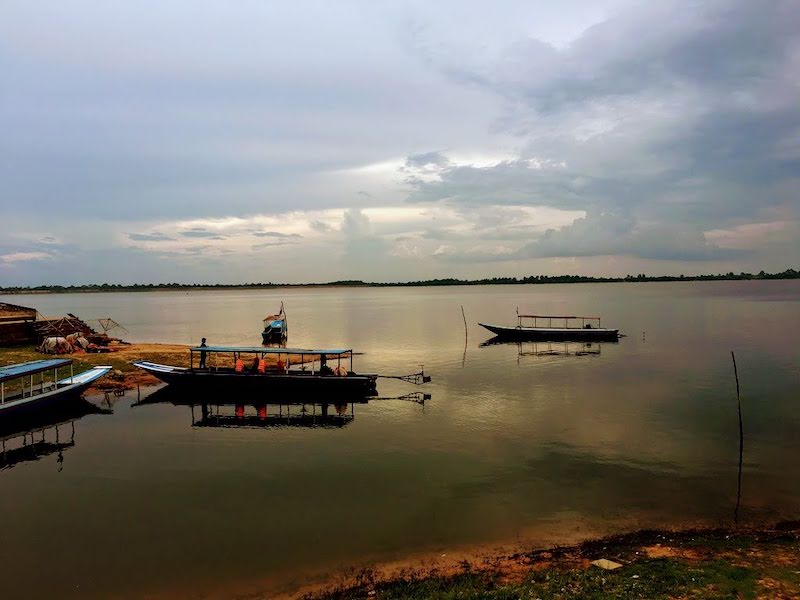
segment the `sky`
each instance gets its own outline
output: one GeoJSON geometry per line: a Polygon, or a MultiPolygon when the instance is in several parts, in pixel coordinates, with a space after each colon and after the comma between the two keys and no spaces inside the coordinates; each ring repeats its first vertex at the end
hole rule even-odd
{"type": "Polygon", "coordinates": [[[97,283],[180,283],[318,282],[348,279],[379,281],[555,274],[615,275],[777,271],[800,266],[800,3],[795,0],[648,0],[474,1],[360,0],[283,2],[184,0],[161,2],[3,0],[0,19],[0,286],[97,283]]]}

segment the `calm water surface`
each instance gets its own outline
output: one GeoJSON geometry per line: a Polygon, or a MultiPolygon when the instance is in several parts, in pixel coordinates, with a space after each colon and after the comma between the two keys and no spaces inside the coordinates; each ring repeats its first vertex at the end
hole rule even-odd
{"type": "MultiPolygon", "coordinates": [[[[731,522],[737,495],[738,429],[730,349],[737,351],[746,436],[740,521],[797,517],[800,510],[800,281],[425,288],[131,293],[0,297],[5,300],[34,306],[47,315],[74,313],[86,319],[110,316],[127,326],[130,341],[196,343],[202,335],[214,344],[258,344],[262,317],[286,302],[292,346],[351,346],[365,353],[356,357],[356,369],[384,373],[410,373],[423,364],[434,380],[424,388],[433,397],[423,406],[403,400],[376,400],[346,408],[353,420],[339,428],[278,427],[255,429],[193,427],[192,409],[169,402],[137,406],[135,392],[115,401],[112,414],[89,415],[59,428],[62,453],[0,469],[0,597],[145,597],[172,591],[194,597],[229,586],[277,585],[328,569],[424,551],[499,540],[551,540],[632,527],[731,522]],[[617,344],[594,345],[589,354],[537,356],[533,345],[479,345],[491,337],[476,322],[513,323],[516,306],[523,312],[596,315],[628,335],[617,344]],[[460,305],[464,305],[469,325],[466,347],[460,305]]],[[[399,381],[379,380],[381,396],[396,396],[418,389],[399,381]]]]}

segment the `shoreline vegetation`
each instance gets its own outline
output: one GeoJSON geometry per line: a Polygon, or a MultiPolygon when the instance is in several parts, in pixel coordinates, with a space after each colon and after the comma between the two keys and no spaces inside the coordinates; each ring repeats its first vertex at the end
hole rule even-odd
{"type": "Polygon", "coordinates": [[[669,275],[654,276],[645,274],[629,275],[622,277],[599,277],[576,275],[533,275],[521,278],[513,277],[496,277],[471,280],[467,279],[447,278],[401,282],[367,282],[360,280],[343,280],[321,283],[277,283],[269,282],[233,284],[181,283],[134,284],[128,285],[103,283],[99,284],[20,286],[12,286],[0,287],[0,294],[90,293],[164,291],[260,289],[294,288],[357,287],[415,287],[440,286],[508,285],[521,284],[533,285],[544,284],[652,282],[772,280],[800,279],[800,271],[790,268],[782,272],[768,273],[763,270],[756,274],[742,272],[738,274],[731,272],[724,274],[686,275],[673,276],[669,275]]]}
{"type": "MultiPolygon", "coordinates": [[[[671,530],[643,530],[584,541],[575,545],[461,557],[450,560],[433,560],[389,566],[377,565],[343,572],[338,577],[284,596],[315,600],[346,600],[368,598],[378,600],[452,598],[510,599],[515,598],[567,599],[590,598],[800,598],[800,521],[788,521],[759,527],[671,530]],[[603,559],[611,562],[600,566],[595,563],[603,559]]],[[[267,595],[254,594],[247,597],[263,598],[267,595]]]]}

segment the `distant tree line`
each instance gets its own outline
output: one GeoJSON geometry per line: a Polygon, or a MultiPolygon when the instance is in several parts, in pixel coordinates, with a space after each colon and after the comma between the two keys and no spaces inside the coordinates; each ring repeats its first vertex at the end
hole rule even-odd
{"type": "Polygon", "coordinates": [[[731,272],[720,274],[666,276],[652,276],[644,273],[622,277],[598,277],[575,275],[533,275],[521,278],[513,277],[497,277],[471,280],[448,278],[402,282],[381,283],[358,280],[342,280],[323,283],[291,284],[267,282],[235,284],[168,283],[123,285],[107,283],[63,286],[59,285],[23,286],[0,287],[0,293],[12,294],[17,293],[46,293],[144,291],[172,290],[263,289],[289,287],[409,287],[432,286],[495,285],[524,284],[587,283],[594,282],[657,282],[690,281],[800,279],[800,272],[791,268],[779,273],[767,273],[763,270],[756,274],[742,272],[738,274],[731,272]]]}

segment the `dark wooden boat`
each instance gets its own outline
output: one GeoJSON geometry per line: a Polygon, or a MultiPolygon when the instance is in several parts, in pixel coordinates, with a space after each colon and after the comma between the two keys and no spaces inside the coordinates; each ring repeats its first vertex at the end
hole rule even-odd
{"type": "Polygon", "coordinates": [[[516,340],[576,341],[617,341],[619,337],[619,329],[601,328],[599,317],[565,316],[535,315],[518,315],[518,324],[514,326],[506,326],[478,323],[501,339],[516,340]]]}
{"type": "Polygon", "coordinates": [[[262,334],[262,343],[266,345],[271,344],[285,344],[288,337],[288,323],[285,312],[283,303],[281,304],[279,312],[275,315],[269,315],[263,319],[264,327],[262,334]]]}
{"type": "Polygon", "coordinates": [[[307,349],[252,347],[221,347],[204,346],[190,348],[190,367],[183,367],[140,361],[133,363],[169,385],[189,390],[216,393],[257,393],[264,402],[288,394],[304,397],[319,395],[329,398],[335,397],[372,396],[377,395],[376,384],[377,374],[360,374],[353,371],[353,351],[349,349],[307,349]],[[266,356],[276,359],[272,364],[266,362],[266,356]]]}
{"type": "Polygon", "coordinates": [[[12,415],[16,416],[34,411],[40,411],[59,406],[63,403],[79,397],[93,382],[112,370],[112,366],[98,366],[75,376],[73,369],[72,359],[47,359],[0,367],[0,416],[12,415]],[[69,377],[59,379],[59,370],[69,367],[69,377]]]}

